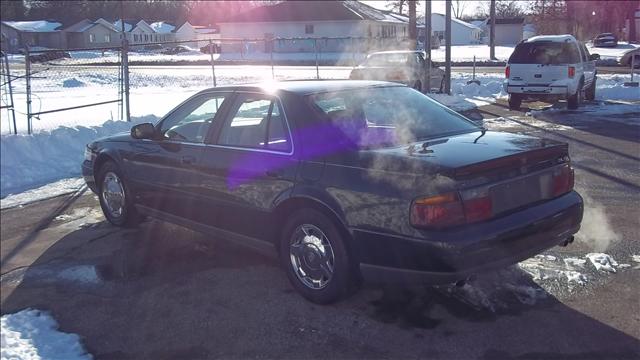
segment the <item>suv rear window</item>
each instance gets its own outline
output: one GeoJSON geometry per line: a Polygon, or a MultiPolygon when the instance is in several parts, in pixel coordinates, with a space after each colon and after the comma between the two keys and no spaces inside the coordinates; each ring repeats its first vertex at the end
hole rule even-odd
{"type": "Polygon", "coordinates": [[[546,65],[553,64],[571,64],[580,62],[580,54],[576,46],[571,43],[565,43],[545,41],[536,41],[538,42],[522,43],[517,46],[509,59],[509,63],[516,64],[542,64],[546,65]]]}

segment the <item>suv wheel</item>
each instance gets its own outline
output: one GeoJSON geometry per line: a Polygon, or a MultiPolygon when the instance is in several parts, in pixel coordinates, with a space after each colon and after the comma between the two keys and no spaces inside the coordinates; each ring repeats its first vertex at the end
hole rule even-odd
{"type": "Polygon", "coordinates": [[[595,100],[596,86],[597,77],[594,77],[594,79],[591,85],[585,92],[585,99],[591,101],[595,100]]]}
{"type": "Polygon", "coordinates": [[[522,97],[518,94],[509,94],[508,102],[509,104],[509,109],[512,110],[520,110],[521,105],[522,101],[522,97]]]}
{"type": "Polygon", "coordinates": [[[576,93],[568,97],[567,101],[567,105],[568,109],[574,110],[577,109],[582,101],[583,93],[584,89],[583,88],[583,82],[581,81],[578,86],[576,93]]]}
{"type": "Polygon", "coordinates": [[[418,91],[422,91],[422,86],[420,81],[418,80],[417,79],[414,83],[413,88],[418,91]]]}
{"type": "Polygon", "coordinates": [[[280,259],[283,267],[290,281],[296,290],[309,301],[320,304],[328,304],[344,298],[348,293],[352,284],[354,275],[342,233],[336,224],[321,212],[311,209],[305,209],[295,212],[284,227],[279,246],[280,259]]]}
{"type": "Polygon", "coordinates": [[[133,204],[133,198],[127,187],[118,167],[114,162],[108,161],[100,167],[98,174],[99,199],[101,207],[106,218],[111,224],[121,227],[134,227],[140,222],[141,218],[137,212],[133,204]]]}

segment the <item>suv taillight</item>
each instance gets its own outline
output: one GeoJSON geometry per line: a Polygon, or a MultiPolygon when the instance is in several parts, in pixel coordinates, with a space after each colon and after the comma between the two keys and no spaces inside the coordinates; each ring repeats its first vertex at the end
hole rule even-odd
{"type": "Polygon", "coordinates": [[[510,66],[506,66],[505,71],[505,77],[508,79],[510,76],[510,66]]]}
{"type": "Polygon", "coordinates": [[[488,193],[483,193],[463,192],[462,197],[456,192],[452,192],[444,194],[430,197],[417,198],[411,205],[410,218],[411,225],[415,227],[444,227],[476,222],[488,219],[492,216],[492,202],[488,193]]]}
{"type": "Polygon", "coordinates": [[[571,66],[569,66],[568,69],[568,74],[569,78],[573,78],[575,75],[575,67],[571,66]]]}
{"type": "Polygon", "coordinates": [[[555,198],[570,191],[574,188],[574,171],[571,166],[567,164],[558,169],[555,170],[553,174],[553,194],[555,198]]]}

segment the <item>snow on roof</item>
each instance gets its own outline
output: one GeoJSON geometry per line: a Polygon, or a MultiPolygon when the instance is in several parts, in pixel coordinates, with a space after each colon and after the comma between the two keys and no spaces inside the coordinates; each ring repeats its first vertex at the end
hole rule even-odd
{"type": "Polygon", "coordinates": [[[42,20],[38,21],[1,21],[6,25],[11,27],[17,30],[27,32],[51,32],[55,31],[63,25],[58,22],[53,22],[42,20]]]}
{"type": "Polygon", "coordinates": [[[176,27],[173,25],[169,23],[162,21],[158,22],[154,22],[148,25],[156,32],[159,33],[170,33],[174,31],[176,27]]]}
{"type": "Polygon", "coordinates": [[[566,34],[564,35],[541,35],[532,37],[526,40],[526,42],[544,41],[559,42],[566,42],[571,41],[575,42],[576,40],[572,35],[566,34]]]}
{"type": "MultiPolygon", "coordinates": [[[[117,28],[119,31],[122,27],[120,18],[113,23],[113,26],[117,28]]],[[[133,27],[134,26],[126,22],[124,23],[125,27],[125,32],[130,32],[132,29],[133,27]]]]}

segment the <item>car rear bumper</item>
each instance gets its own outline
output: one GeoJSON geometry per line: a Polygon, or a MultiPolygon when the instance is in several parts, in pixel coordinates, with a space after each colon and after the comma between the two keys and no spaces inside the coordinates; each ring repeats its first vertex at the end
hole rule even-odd
{"type": "Polygon", "coordinates": [[[583,201],[578,193],[572,192],[553,200],[486,222],[467,226],[463,228],[443,231],[424,231],[424,238],[412,238],[394,235],[382,234],[369,231],[354,230],[354,250],[359,258],[361,274],[367,282],[404,282],[434,284],[450,283],[465,279],[472,275],[493,269],[505,267],[526,259],[554,246],[564,243],[579,230],[583,212],[583,201]]]}
{"type": "Polygon", "coordinates": [[[561,86],[542,86],[520,85],[505,85],[505,91],[510,94],[535,95],[533,96],[542,95],[550,95],[562,97],[568,95],[568,86],[565,85],[561,86]]]}

